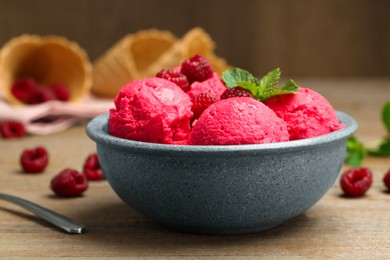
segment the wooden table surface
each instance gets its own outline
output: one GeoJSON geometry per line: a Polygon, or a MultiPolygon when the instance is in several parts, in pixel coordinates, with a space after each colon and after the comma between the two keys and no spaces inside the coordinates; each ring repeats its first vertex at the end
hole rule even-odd
{"type": "MultiPolygon", "coordinates": [[[[382,181],[383,174],[390,168],[390,158],[366,158],[364,165],[371,168],[374,174],[374,183],[365,197],[354,199],[342,197],[338,181],[316,205],[303,214],[274,229],[254,234],[231,236],[210,236],[181,233],[165,228],[142,216],[126,206],[112,191],[106,181],[91,183],[89,190],[82,197],[66,199],[56,198],[49,188],[50,179],[58,172],[66,167],[80,169],[86,156],[96,150],[94,144],[85,134],[85,125],[80,125],[60,133],[43,136],[30,136],[17,140],[0,140],[0,192],[7,193],[26,198],[66,215],[87,226],[86,234],[79,235],[69,235],[58,230],[24,209],[5,201],[0,201],[0,258],[5,259],[23,258],[50,259],[63,257],[82,258],[90,257],[111,258],[116,257],[131,258],[229,258],[265,258],[269,259],[292,258],[306,258],[373,259],[390,258],[390,193],[386,193],[382,181]],[[38,145],[46,146],[50,154],[50,164],[43,174],[28,174],[22,173],[18,162],[21,151],[38,145]]],[[[342,80],[327,80],[303,79],[296,82],[320,92],[330,101],[337,110],[342,110],[355,118],[360,126],[356,135],[365,142],[376,140],[385,135],[385,130],[380,120],[380,111],[384,102],[390,100],[390,79],[342,80]]]]}

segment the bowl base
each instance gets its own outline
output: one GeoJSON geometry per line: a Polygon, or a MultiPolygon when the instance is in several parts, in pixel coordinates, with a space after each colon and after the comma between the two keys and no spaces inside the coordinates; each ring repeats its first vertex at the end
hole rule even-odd
{"type": "Polygon", "coordinates": [[[286,222],[284,221],[280,223],[279,223],[266,226],[251,228],[232,229],[216,230],[206,230],[202,228],[190,227],[184,227],[182,226],[180,227],[167,224],[156,221],[159,225],[163,226],[166,228],[180,232],[190,234],[200,235],[217,236],[235,236],[259,233],[273,229],[278,227],[284,224],[286,222]]]}

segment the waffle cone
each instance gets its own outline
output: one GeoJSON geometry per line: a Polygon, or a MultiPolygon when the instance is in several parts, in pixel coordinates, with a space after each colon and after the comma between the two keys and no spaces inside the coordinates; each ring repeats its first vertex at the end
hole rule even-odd
{"type": "Polygon", "coordinates": [[[200,54],[206,57],[210,63],[214,71],[221,75],[223,71],[229,68],[227,62],[223,59],[219,57],[214,54],[214,50],[216,46],[210,36],[201,28],[195,27],[187,32],[187,33],[168,50],[162,55],[156,61],[150,65],[144,73],[146,77],[154,75],[162,69],[165,68],[171,68],[179,65],[185,60],[192,57],[196,54],[200,54]]]}
{"type": "Polygon", "coordinates": [[[146,72],[149,66],[164,53],[172,47],[176,41],[176,37],[168,31],[160,31],[156,29],[143,30],[133,34],[128,34],[107,51],[94,62],[93,84],[92,91],[98,95],[108,97],[113,97],[117,94],[121,87],[132,80],[143,78],[150,75],[146,72]]]}
{"type": "Polygon", "coordinates": [[[93,77],[94,83],[92,89],[93,92],[98,95],[111,98],[116,96],[122,86],[133,80],[147,77],[151,77],[161,70],[178,66],[185,60],[197,54],[202,54],[207,58],[216,72],[221,75],[223,71],[227,69],[228,65],[224,59],[218,57],[214,54],[215,44],[207,33],[203,29],[196,27],[187,32],[181,39],[177,39],[174,35],[167,31],[162,31],[155,29],[145,30],[132,34],[126,36],[118,42],[94,62],[94,68],[93,77]]]}
{"type": "Polygon", "coordinates": [[[53,83],[61,83],[69,88],[70,97],[69,102],[78,102],[84,98],[90,91],[92,84],[92,66],[85,51],[77,44],[59,36],[49,36],[43,37],[35,35],[22,35],[8,41],[3,47],[0,52],[0,88],[4,94],[5,98],[13,105],[21,105],[22,103],[13,96],[11,92],[11,87],[14,81],[21,78],[32,77],[38,82],[43,85],[49,85],[53,83]]]}
{"type": "Polygon", "coordinates": [[[225,59],[218,57],[215,53],[216,44],[212,39],[209,34],[206,33],[202,28],[196,27],[186,33],[182,38],[181,43],[183,50],[183,54],[182,61],[191,57],[197,54],[202,54],[207,58],[211,65],[214,71],[220,75],[229,68],[229,66],[225,59]]]}

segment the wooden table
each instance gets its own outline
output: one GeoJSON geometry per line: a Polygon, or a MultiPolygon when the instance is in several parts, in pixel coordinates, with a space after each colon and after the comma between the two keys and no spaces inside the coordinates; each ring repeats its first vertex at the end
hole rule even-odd
{"type": "MultiPolygon", "coordinates": [[[[390,158],[366,158],[364,165],[370,167],[374,173],[374,184],[365,197],[356,199],[343,198],[338,183],[312,208],[305,213],[276,228],[259,233],[235,236],[211,236],[187,234],[167,229],[142,216],[126,206],[113,192],[105,181],[92,183],[84,196],[78,198],[64,199],[55,197],[49,188],[50,179],[65,167],[80,169],[86,156],[95,151],[94,143],[87,138],[84,129],[85,125],[79,125],[61,133],[44,136],[29,136],[19,140],[0,140],[0,191],[26,198],[66,215],[87,226],[87,233],[80,235],[70,235],[60,231],[21,208],[4,201],[0,201],[0,258],[8,259],[30,257],[40,259],[48,259],[63,257],[82,258],[87,257],[100,258],[124,257],[147,258],[228,258],[235,259],[239,257],[276,259],[285,258],[312,258],[369,259],[390,258],[390,194],[385,192],[381,177],[390,166],[390,158]],[[50,165],[43,174],[22,174],[18,161],[21,150],[43,144],[50,152],[50,165]]],[[[296,82],[318,91],[328,98],[335,108],[351,115],[359,122],[360,127],[356,135],[365,142],[376,140],[385,134],[385,130],[380,120],[380,111],[385,101],[390,100],[390,80],[329,80],[303,79],[296,82]]]]}

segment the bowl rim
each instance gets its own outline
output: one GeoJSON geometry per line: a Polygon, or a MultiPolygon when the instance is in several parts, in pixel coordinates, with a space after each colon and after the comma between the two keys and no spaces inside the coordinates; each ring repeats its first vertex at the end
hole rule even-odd
{"type": "Polygon", "coordinates": [[[187,145],[151,143],[131,140],[117,137],[108,134],[108,121],[109,113],[102,114],[89,121],[86,127],[86,132],[89,137],[99,145],[106,145],[116,149],[135,152],[143,152],[148,153],[152,152],[163,153],[172,153],[181,154],[190,152],[191,154],[198,153],[219,153],[242,153],[259,152],[263,153],[282,152],[289,152],[297,150],[301,150],[320,145],[324,145],[345,140],[354,134],[358,127],[357,121],[344,112],[336,111],[339,121],[344,124],[343,128],[330,133],[315,137],[297,140],[260,144],[226,145],[187,145]]]}

